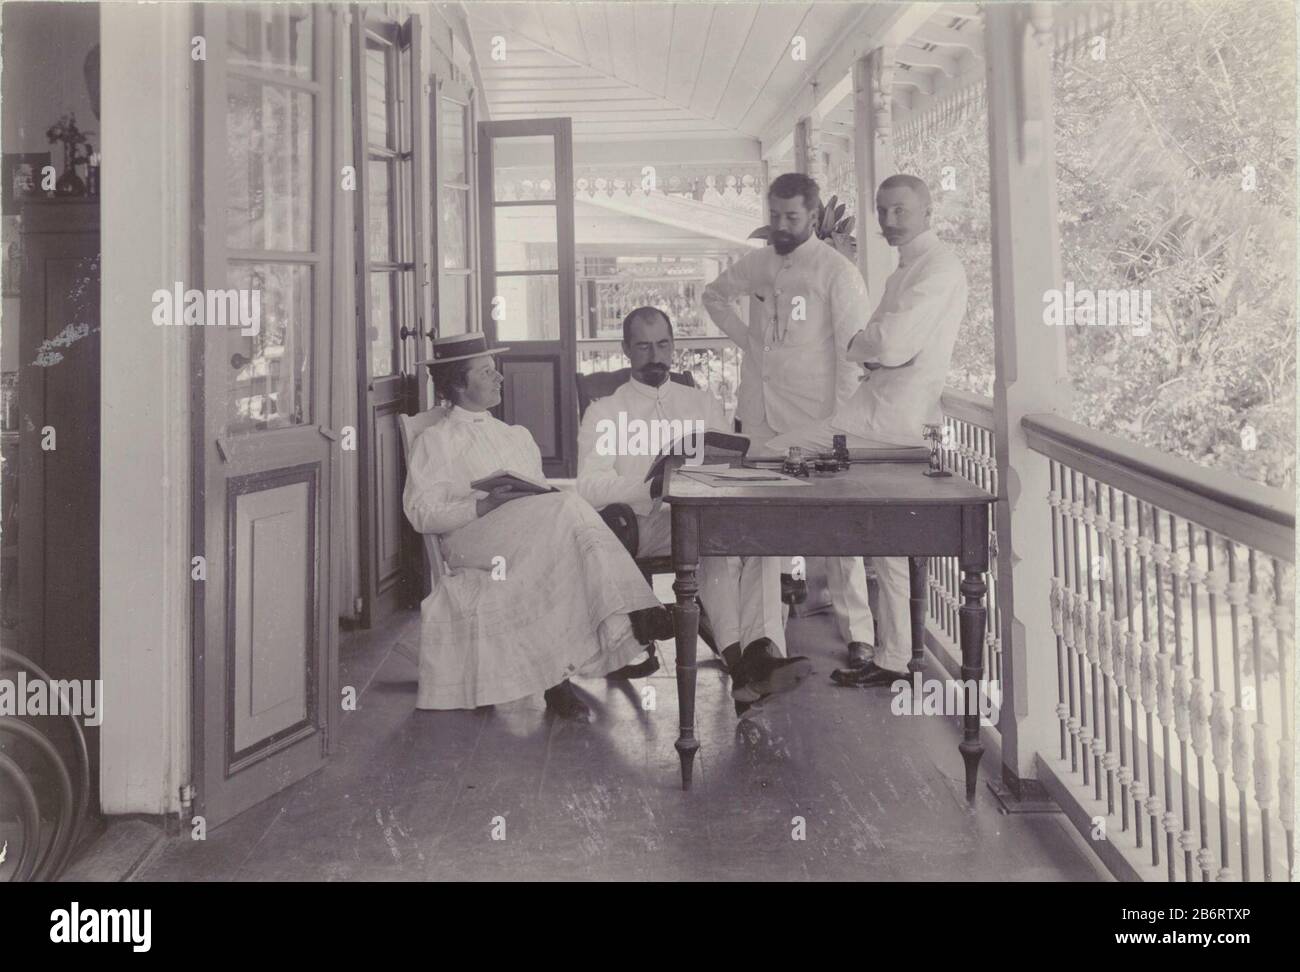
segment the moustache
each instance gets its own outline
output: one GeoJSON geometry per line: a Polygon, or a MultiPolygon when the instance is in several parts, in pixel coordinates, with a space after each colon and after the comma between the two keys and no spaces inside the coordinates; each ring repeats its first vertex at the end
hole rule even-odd
{"type": "Polygon", "coordinates": [[[636,373],[643,382],[655,386],[661,385],[667,380],[671,369],[668,365],[658,362],[654,362],[641,367],[636,373]]]}

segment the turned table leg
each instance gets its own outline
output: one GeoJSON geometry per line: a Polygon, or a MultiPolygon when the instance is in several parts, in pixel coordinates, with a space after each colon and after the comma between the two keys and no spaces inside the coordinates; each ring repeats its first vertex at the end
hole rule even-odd
{"type": "Polygon", "coordinates": [[[687,511],[673,509],[672,551],[676,577],[673,587],[676,598],[674,609],[676,655],[676,673],[678,693],[680,731],[675,745],[681,764],[682,790],[689,790],[692,780],[693,761],[700,745],[695,736],[695,702],[697,671],[696,657],[700,610],[697,599],[698,535],[698,519],[687,511]]]}
{"type": "Polygon", "coordinates": [[[918,557],[908,557],[909,566],[911,642],[911,660],[909,664],[909,672],[919,672],[923,669],[924,641],[928,593],[928,558],[918,557]]]}
{"type": "MultiPolygon", "coordinates": [[[[962,572],[960,591],[963,602],[959,609],[961,660],[961,677],[965,685],[975,687],[975,692],[967,692],[967,698],[977,701],[983,677],[983,653],[986,625],[986,611],[984,600],[986,589],[985,574],[988,568],[988,513],[985,507],[963,507],[960,565],[962,572]]],[[[980,737],[980,714],[978,704],[968,705],[963,717],[964,730],[959,749],[965,762],[967,799],[974,801],[979,765],[984,748],[980,737]]]]}

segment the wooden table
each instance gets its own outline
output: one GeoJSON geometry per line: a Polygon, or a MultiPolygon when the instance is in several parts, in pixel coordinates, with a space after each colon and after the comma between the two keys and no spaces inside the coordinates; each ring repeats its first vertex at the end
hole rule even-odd
{"type": "MultiPolygon", "coordinates": [[[[676,629],[676,664],[681,732],[675,745],[680,757],[683,789],[689,789],[698,741],[695,734],[696,651],[699,619],[697,569],[701,556],[771,555],[776,556],[905,556],[909,557],[912,658],[909,669],[919,671],[923,652],[927,589],[927,557],[957,556],[962,573],[960,619],[961,677],[979,682],[983,674],[983,644],[986,616],[984,601],[989,555],[989,507],[997,498],[960,477],[926,478],[924,463],[863,463],[829,476],[813,476],[808,486],[732,486],[716,488],[679,474],[669,474],[663,497],[671,505],[676,629]]],[[[980,741],[980,716],[977,708],[964,714],[964,737],[958,746],[965,763],[967,797],[973,800],[983,747],[980,741]]]]}

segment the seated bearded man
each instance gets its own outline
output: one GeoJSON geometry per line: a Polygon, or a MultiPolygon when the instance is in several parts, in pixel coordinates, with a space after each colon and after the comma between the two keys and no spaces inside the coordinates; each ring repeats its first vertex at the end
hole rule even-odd
{"type": "MultiPolygon", "coordinates": [[[[662,478],[645,481],[658,457],[648,449],[634,448],[631,434],[620,445],[613,430],[656,427],[689,431],[726,431],[727,425],[721,403],[709,390],[685,386],[669,380],[675,345],[672,323],[664,311],[649,306],[633,309],[623,321],[623,349],[630,362],[629,380],[608,396],[591,402],[580,425],[578,491],[598,509],[616,503],[629,505],[638,522],[638,557],[666,556],[671,550],[671,509],[661,502],[662,478]]],[[[793,690],[811,671],[811,662],[801,656],[787,657],[780,594],[780,561],[774,557],[704,557],[700,563],[700,597],[718,640],[718,648],[731,679],[731,693],[738,716],[763,697],[793,690]]]]}
{"type": "Polygon", "coordinates": [[[539,448],[526,428],[504,424],[487,412],[501,401],[502,378],[480,335],[437,340],[431,368],[438,396],[451,404],[442,420],[421,434],[413,446],[403,500],[405,514],[418,532],[437,534],[449,573],[437,579],[423,603],[417,708],[452,709],[504,703],[544,691],[547,707],[563,717],[587,721],[591,714],[568,679],[609,675],[625,666],[655,640],[672,638],[672,620],[620,542],[589,504],[574,492],[524,493],[502,486],[486,494],[469,484],[501,469],[541,481],[545,478],[539,448]],[[476,350],[447,357],[447,349],[462,352],[477,341],[476,350]]]}

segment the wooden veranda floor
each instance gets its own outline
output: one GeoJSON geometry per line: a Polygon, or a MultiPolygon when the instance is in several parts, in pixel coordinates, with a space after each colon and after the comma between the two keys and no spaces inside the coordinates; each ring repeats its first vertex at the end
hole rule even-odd
{"type": "Polygon", "coordinates": [[[412,612],[375,631],[344,636],[341,683],[358,687],[358,709],[345,714],[339,750],[326,768],[194,842],[186,833],[170,841],[137,880],[546,880],[1096,880],[1101,876],[1063,815],[1002,815],[982,780],[973,810],[964,797],[956,718],[891,715],[889,690],[837,689],[827,677],[842,655],[828,614],[790,620],[791,649],[814,658],[816,672],[797,692],[765,706],[764,714],[739,730],[724,675],[710,657],[700,665],[697,725],[701,743],[692,792],[680,791],[676,750],[676,688],[670,665],[646,682],[579,682],[597,717],[588,727],[549,719],[540,697],[473,712],[423,712],[414,710],[418,614],[412,612]],[[643,710],[641,686],[655,689],[655,708],[643,710]],[[493,840],[494,818],[504,818],[504,840],[493,840]],[[797,818],[803,818],[805,839],[797,840],[797,818]]]}

